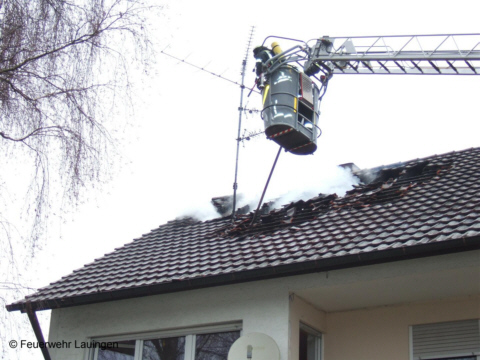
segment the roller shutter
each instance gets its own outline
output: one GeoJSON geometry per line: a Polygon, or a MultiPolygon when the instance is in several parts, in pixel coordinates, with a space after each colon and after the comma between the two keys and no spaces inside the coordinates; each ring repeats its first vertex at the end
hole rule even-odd
{"type": "Polygon", "coordinates": [[[465,356],[480,355],[480,319],[471,320],[439,323],[431,324],[415,325],[411,327],[411,335],[413,360],[426,359],[439,359],[460,356],[465,356]]]}

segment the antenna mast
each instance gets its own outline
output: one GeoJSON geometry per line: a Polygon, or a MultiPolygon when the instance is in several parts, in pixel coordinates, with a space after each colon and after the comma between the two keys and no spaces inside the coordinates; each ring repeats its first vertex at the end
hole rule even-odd
{"type": "Polygon", "coordinates": [[[245,86],[244,85],[244,81],[245,75],[248,56],[249,56],[250,48],[253,37],[255,27],[252,25],[250,32],[244,59],[242,62],[241,81],[241,88],[240,105],[238,109],[239,113],[238,132],[236,141],[237,141],[236,155],[235,170],[235,174],[233,186],[233,201],[232,220],[232,224],[235,220],[236,210],[236,199],[238,184],[237,185],[238,167],[238,163],[241,138],[241,128],[243,108],[243,98],[245,86]]]}

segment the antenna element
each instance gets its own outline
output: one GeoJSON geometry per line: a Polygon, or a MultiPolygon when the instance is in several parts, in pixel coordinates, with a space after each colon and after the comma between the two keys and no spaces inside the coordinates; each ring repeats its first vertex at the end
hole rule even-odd
{"type": "Polygon", "coordinates": [[[245,86],[244,85],[244,81],[246,69],[247,62],[253,37],[255,27],[252,25],[250,32],[244,59],[242,62],[241,81],[241,86],[240,84],[241,92],[239,110],[238,132],[236,141],[237,141],[236,157],[235,170],[235,176],[233,186],[233,201],[232,220],[232,224],[235,220],[236,210],[236,199],[238,184],[237,185],[238,167],[238,163],[241,138],[241,127],[243,108],[243,98],[245,86]]]}

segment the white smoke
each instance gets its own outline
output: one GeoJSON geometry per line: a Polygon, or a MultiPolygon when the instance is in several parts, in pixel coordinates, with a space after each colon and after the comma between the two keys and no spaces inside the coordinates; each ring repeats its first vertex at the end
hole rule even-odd
{"type": "Polygon", "coordinates": [[[208,220],[216,218],[220,216],[213,204],[212,205],[211,199],[213,196],[201,196],[188,200],[188,205],[180,209],[179,209],[177,218],[190,217],[202,221],[208,220]]]}
{"type": "MultiPolygon", "coordinates": [[[[279,162],[273,174],[263,202],[274,201],[275,208],[300,200],[307,200],[321,194],[335,194],[342,196],[355,185],[359,183],[359,179],[348,169],[338,166],[324,163],[312,166],[312,157],[307,162],[297,157],[291,161],[279,162]]],[[[266,183],[270,169],[265,167],[261,172],[250,172],[248,177],[244,176],[239,183],[239,191],[237,195],[237,209],[246,205],[250,206],[250,211],[254,211],[257,207],[266,183]]],[[[188,206],[178,211],[179,217],[192,217],[201,221],[212,219],[220,216],[211,202],[212,197],[232,194],[209,193],[204,191],[193,199],[189,199],[188,206]]]]}
{"type": "Polygon", "coordinates": [[[272,189],[271,199],[275,199],[275,203],[276,207],[282,206],[298,200],[307,200],[321,194],[327,195],[336,194],[339,196],[344,196],[347,191],[352,189],[353,185],[357,185],[359,183],[359,179],[353,175],[350,170],[337,166],[331,166],[333,167],[318,168],[315,175],[303,178],[297,179],[288,191],[277,188],[272,189]]]}
{"type": "MultiPolygon", "coordinates": [[[[334,193],[340,196],[344,196],[346,192],[359,183],[359,179],[349,170],[339,166],[323,165],[324,166],[313,167],[299,171],[293,172],[287,167],[280,168],[275,170],[264,198],[263,202],[274,201],[274,206],[278,208],[289,203],[301,200],[307,200],[321,194],[329,195],[334,193]]],[[[266,177],[263,182],[259,181],[257,185],[260,189],[255,192],[248,193],[238,206],[249,205],[252,211],[256,209],[266,182],[266,177]]]]}

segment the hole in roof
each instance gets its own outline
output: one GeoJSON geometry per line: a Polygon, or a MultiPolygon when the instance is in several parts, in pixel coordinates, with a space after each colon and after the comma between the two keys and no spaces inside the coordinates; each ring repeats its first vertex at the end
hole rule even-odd
{"type": "Polygon", "coordinates": [[[310,221],[322,216],[331,211],[350,211],[367,207],[377,204],[392,203],[399,201],[414,189],[430,181],[436,176],[441,176],[450,169],[451,163],[434,164],[428,161],[397,164],[391,166],[354,172],[362,181],[361,185],[356,185],[353,190],[348,191],[345,196],[339,197],[335,194],[328,195],[322,194],[306,201],[301,200],[285,205],[281,208],[270,210],[270,204],[265,204],[253,225],[251,223],[254,212],[243,215],[239,215],[234,224],[226,226],[217,231],[217,235],[229,237],[241,236],[242,240],[247,236],[253,235],[257,236],[274,232],[310,221]]]}

